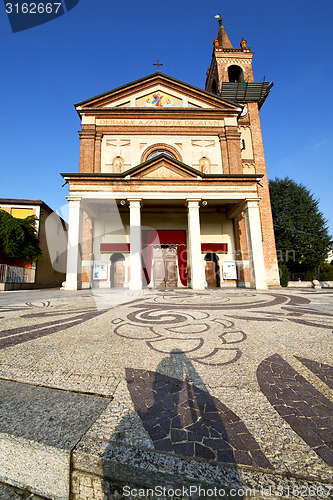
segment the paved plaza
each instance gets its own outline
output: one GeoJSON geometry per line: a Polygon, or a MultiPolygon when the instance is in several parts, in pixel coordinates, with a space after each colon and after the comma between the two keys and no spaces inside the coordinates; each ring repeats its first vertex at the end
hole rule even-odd
{"type": "Polygon", "coordinates": [[[231,289],[215,289],[199,292],[186,289],[135,292],[110,290],[4,292],[0,294],[0,418],[0,499],[45,498],[83,500],[127,498],[154,498],[153,493],[163,491],[159,498],[187,498],[333,498],[333,290],[273,289],[266,291],[231,289]]]}

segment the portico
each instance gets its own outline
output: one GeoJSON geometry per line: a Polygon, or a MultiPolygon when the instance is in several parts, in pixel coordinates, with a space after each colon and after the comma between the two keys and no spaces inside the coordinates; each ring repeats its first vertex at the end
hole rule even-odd
{"type": "MultiPolygon", "coordinates": [[[[104,262],[107,267],[115,253],[124,255],[122,267],[124,274],[123,286],[137,291],[144,286],[155,287],[157,280],[157,266],[166,266],[165,259],[158,258],[154,248],[175,248],[174,269],[176,286],[203,290],[207,285],[205,254],[216,252],[222,269],[224,259],[237,262],[238,279],[230,281],[222,280],[221,286],[236,286],[237,282],[243,281],[244,285],[262,289],[267,287],[263,260],[257,191],[257,185],[262,176],[238,174],[214,175],[193,173],[188,167],[162,153],[128,173],[124,172],[121,178],[112,174],[62,174],[71,185],[70,208],[70,223],[75,229],[69,235],[70,243],[67,274],[66,289],[74,290],[83,286],[112,286],[108,271],[104,280],[94,280],[93,273],[94,261],[104,262]],[[234,231],[235,218],[244,210],[246,215],[246,231],[249,251],[247,256],[240,245],[236,247],[234,231]],[[90,235],[91,241],[86,236],[81,243],[84,212],[89,217],[93,230],[90,235]],[[89,245],[93,250],[88,260],[83,254],[84,274],[90,278],[82,279],[82,254],[89,245]],[[172,173],[174,177],[173,182],[166,182],[172,173]],[[160,177],[162,169],[166,180],[160,177]],[[136,196],[132,196],[134,187],[136,196]]],[[[167,259],[171,263],[171,252],[167,259]]]]}

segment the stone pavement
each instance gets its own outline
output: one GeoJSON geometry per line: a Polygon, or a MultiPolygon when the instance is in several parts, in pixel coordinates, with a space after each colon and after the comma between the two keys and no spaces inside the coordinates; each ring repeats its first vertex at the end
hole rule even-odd
{"type": "Polygon", "coordinates": [[[291,498],[333,498],[333,290],[287,289],[263,291],[218,289],[196,292],[187,289],[136,292],[108,290],[4,292],[0,294],[0,442],[0,499],[46,498],[84,500],[127,498],[291,498]]]}

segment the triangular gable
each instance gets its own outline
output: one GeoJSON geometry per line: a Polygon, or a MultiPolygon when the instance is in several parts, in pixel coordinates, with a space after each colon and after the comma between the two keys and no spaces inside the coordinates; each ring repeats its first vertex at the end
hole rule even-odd
{"type": "Polygon", "coordinates": [[[210,108],[237,112],[239,107],[233,104],[203,90],[161,73],[155,73],[146,77],[76,104],[76,108],[79,113],[87,112],[90,110],[97,110],[101,111],[110,108],[127,108],[131,107],[152,108],[156,109],[185,107],[190,108],[210,108]]]}
{"type": "Polygon", "coordinates": [[[125,171],[122,175],[131,178],[129,179],[146,180],[197,180],[199,175],[202,178],[203,174],[189,166],[163,153],[162,153],[157,156],[129,170],[125,171]]]}

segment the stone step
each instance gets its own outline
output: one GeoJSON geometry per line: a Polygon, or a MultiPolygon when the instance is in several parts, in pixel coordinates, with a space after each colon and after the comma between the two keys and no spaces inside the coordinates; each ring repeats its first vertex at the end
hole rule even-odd
{"type": "Polygon", "coordinates": [[[73,452],[72,491],[72,500],[107,498],[109,500],[126,497],[130,491],[146,491],[145,495],[141,494],[141,498],[155,498],[159,495],[149,495],[147,490],[164,491],[169,493],[159,498],[171,498],[173,492],[176,497],[205,498],[246,498],[257,499],[267,498],[274,499],[282,496],[286,499],[303,498],[330,498],[333,491],[332,483],[294,474],[277,472],[253,467],[215,463],[199,459],[177,456],[160,452],[133,448],[109,442],[95,440],[84,436],[73,452]],[[216,494],[209,494],[216,488],[216,494]]]}
{"type": "Polygon", "coordinates": [[[105,408],[110,400],[102,397],[38,386],[5,380],[0,380],[0,412],[1,416],[0,433],[0,481],[32,492],[45,497],[57,500],[68,500],[70,491],[70,475],[71,453],[77,443],[105,408]]]}

